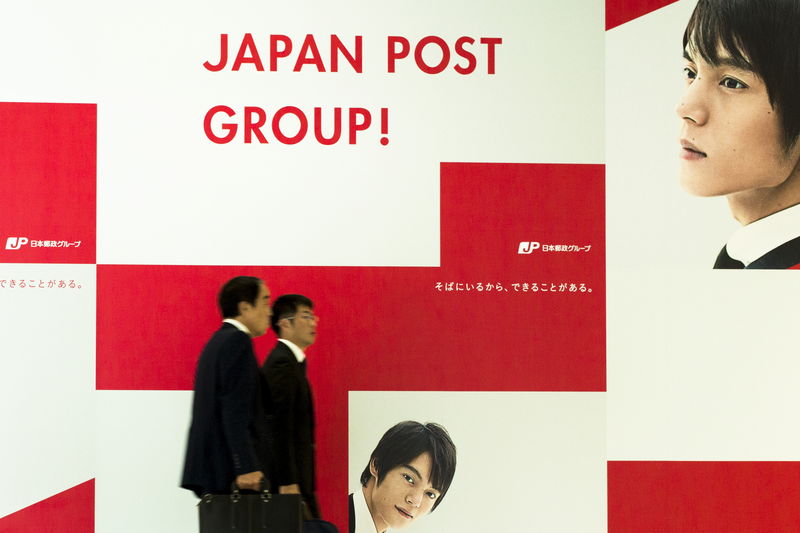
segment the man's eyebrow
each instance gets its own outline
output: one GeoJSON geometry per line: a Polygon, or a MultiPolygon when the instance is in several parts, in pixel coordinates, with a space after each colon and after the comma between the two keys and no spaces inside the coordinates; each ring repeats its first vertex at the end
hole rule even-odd
{"type": "Polygon", "coordinates": [[[422,477],[419,471],[414,467],[408,464],[403,464],[402,466],[407,469],[411,471],[420,479],[422,479],[422,477]]]}
{"type": "Polygon", "coordinates": [[[717,66],[725,66],[734,68],[745,71],[754,72],[754,69],[752,64],[743,58],[739,57],[724,56],[719,58],[717,62],[717,66]]]}
{"type": "MultiPolygon", "coordinates": [[[[715,62],[711,63],[713,67],[729,67],[751,72],[755,72],[752,64],[742,57],[735,57],[728,55],[719,56],[715,62]]],[[[694,60],[687,49],[684,49],[683,54],[683,58],[694,63],[694,60]]]]}
{"type": "MultiPolygon", "coordinates": [[[[408,464],[403,464],[402,467],[406,468],[411,471],[421,480],[423,479],[423,478],[418,470],[414,467],[408,464]]],[[[441,493],[440,489],[435,487],[431,487],[432,489],[438,493],[441,493]]]]}

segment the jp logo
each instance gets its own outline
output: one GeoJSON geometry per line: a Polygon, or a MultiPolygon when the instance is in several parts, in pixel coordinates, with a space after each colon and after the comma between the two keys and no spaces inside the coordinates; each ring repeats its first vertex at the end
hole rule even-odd
{"type": "Polygon", "coordinates": [[[523,241],[519,243],[518,254],[531,254],[535,250],[540,248],[540,243],[533,241],[529,242],[527,241],[523,241]]]}
{"type": "Polygon", "coordinates": [[[7,239],[5,248],[8,250],[17,250],[29,242],[29,239],[24,237],[9,237],[7,239]]]}

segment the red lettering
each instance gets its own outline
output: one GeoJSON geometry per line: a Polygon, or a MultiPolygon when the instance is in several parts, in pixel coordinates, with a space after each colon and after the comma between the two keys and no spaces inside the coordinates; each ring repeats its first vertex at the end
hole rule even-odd
{"type": "MultiPolygon", "coordinates": [[[[330,63],[326,67],[313,34],[307,34],[303,40],[293,66],[293,72],[301,72],[306,65],[313,65],[318,72],[326,72],[329,67],[331,72],[339,72],[340,66],[347,64],[355,73],[363,73],[363,37],[359,35],[353,38],[353,47],[349,48],[337,35],[330,35],[330,63]]],[[[230,70],[239,72],[244,65],[251,64],[256,71],[265,71],[265,66],[252,33],[244,33],[230,70]]],[[[277,34],[269,36],[269,72],[277,72],[280,60],[290,56],[294,48],[292,40],[288,35],[277,34]]],[[[212,72],[219,72],[227,67],[229,56],[232,51],[229,35],[224,33],[219,35],[219,54],[216,64],[205,60],[203,67],[212,72]]],[[[407,40],[401,37],[396,37],[402,49],[399,53],[398,58],[406,57],[409,52],[409,45],[407,40]]]]}
{"type": "Polygon", "coordinates": [[[454,68],[459,74],[466,75],[471,73],[475,70],[477,62],[475,55],[465,49],[464,46],[467,43],[471,45],[475,42],[472,38],[464,36],[457,40],[455,46],[456,54],[461,57],[467,59],[467,66],[463,67],[457,64],[454,68]]]}
{"type": "Polygon", "coordinates": [[[277,71],[277,60],[280,58],[286,57],[291,53],[292,47],[291,39],[285,35],[270,35],[270,71],[273,72],[277,71]],[[278,43],[283,44],[283,48],[278,50],[278,43]]]}
{"type": "Polygon", "coordinates": [[[437,74],[442,72],[448,65],[450,57],[449,47],[445,41],[439,37],[433,36],[427,36],[420,41],[415,48],[414,56],[417,66],[424,72],[430,74],[437,74]],[[433,43],[439,46],[442,52],[442,58],[438,65],[432,67],[426,64],[423,57],[423,51],[426,45],[433,43]]]}
{"type": "Polygon", "coordinates": [[[272,128],[273,134],[278,141],[284,144],[296,144],[303,140],[308,130],[308,124],[307,119],[303,111],[296,107],[292,106],[286,106],[278,110],[275,114],[272,121],[272,128]],[[288,114],[292,114],[296,116],[300,123],[300,127],[297,133],[292,137],[285,135],[281,129],[281,119],[288,114]]]}
{"type": "Polygon", "coordinates": [[[502,38],[481,38],[480,40],[481,44],[487,44],[487,62],[488,66],[487,71],[488,74],[495,74],[495,46],[501,44],[502,44],[502,38]]]}
{"type": "Polygon", "coordinates": [[[325,67],[323,63],[318,49],[312,34],[307,34],[302,45],[296,62],[293,71],[298,73],[304,65],[311,64],[316,66],[318,72],[325,72],[325,67]]]}
{"type": "Polygon", "coordinates": [[[229,106],[219,105],[212,108],[206,113],[204,121],[204,130],[207,137],[213,142],[219,144],[224,144],[230,142],[235,136],[237,132],[237,124],[233,123],[223,123],[221,127],[228,132],[226,135],[222,136],[215,135],[211,127],[211,122],[215,114],[222,112],[228,115],[228,117],[232,117],[236,114],[229,106]]]}
{"type": "MultiPolygon", "coordinates": [[[[448,67],[451,57],[451,50],[449,45],[443,38],[436,36],[426,36],[414,45],[414,59],[417,66],[421,71],[430,74],[438,74],[442,72],[448,67]],[[433,65],[430,50],[430,45],[438,47],[441,52],[441,59],[433,65]]],[[[466,36],[462,36],[455,41],[453,49],[457,56],[466,60],[466,65],[457,63],[452,67],[458,73],[464,75],[475,72],[478,62],[476,55],[469,49],[475,44],[476,39],[466,36]]],[[[396,70],[396,62],[409,56],[410,49],[409,41],[403,37],[397,36],[389,36],[388,41],[388,72],[393,74],[396,70]]],[[[502,38],[496,37],[480,37],[480,43],[486,45],[487,53],[487,74],[495,74],[495,67],[496,47],[502,43],[502,38]]]]}
{"type": "Polygon", "coordinates": [[[223,69],[227,63],[228,49],[228,34],[220,34],[220,59],[218,63],[214,65],[207,61],[203,63],[203,66],[210,71],[217,72],[223,69]]]}
{"type": "Polygon", "coordinates": [[[362,36],[355,36],[355,56],[351,55],[340,39],[335,35],[331,35],[331,48],[330,52],[331,56],[331,72],[338,72],[338,55],[341,53],[349,63],[356,73],[362,73],[363,64],[362,63],[362,36]]]}
{"type": "Polygon", "coordinates": [[[388,108],[381,108],[381,134],[385,136],[380,139],[380,143],[384,146],[388,145],[389,141],[388,134],[388,108]]]}
{"type": "Polygon", "coordinates": [[[232,68],[233,71],[238,71],[242,63],[251,63],[255,65],[257,71],[263,71],[264,69],[263,65],[253,39],[252,34],[246,33],[243,39],[232,68]],[[244,55],[249,51],[251,55],[244,55]]]}
{"type": "MultiPolygon", "coordinates": [[[[267,135],[270,131],[275,140],[285,145],[294,145],[304,141],[309,131],[309,118],[303,110],[294,106],[281,107],[274,113],[269,124],[267,112],[264,108],[253,106],[244,106],[239,117],[233,109],[224,105],[217,105],[209,110],[204,117],[203,128],[208,139],[217,144],[226,144],[236,139],[240,125],[244,135],[240,138],[244,144],[260,143],[269,144],[267,135]],[[221,113],[229,118],[219,117],[221,113]],[[265,126],[271,129],[264,132],[265,126]]],[[[321,145],[326,146],[334,145],[343,139],[343,108],[334,106],[332,115],[322,107],[313,107],[313,131],[315,140],[321,145]],[[323,113],[327,113],[328,120],[333,120],[324,124],[323,113]]],[[[372,114],[367,108],[348,108],[348,143],[352,145],[357,144],[358,133],[370,128],[372,123],[372,114]]],[[[389,108],[380,108],[380,144],[384,146],[389,145],[389,108]]]]}
{"type": "Polygon", "coordinates": [[[319,107],[314,107],[314,130],[315,136],[318,142],[323,145],[332,145],[339,141],[341,134],[341,114],[342,109],[338,107],[334,108],[334,130],[332,136],[328,138],[325,138],[322,132],[322,109],[319,107]]]}
{"type": "Polygon", "coordinates": [[[396,59],[401,59],[407,57],[410,51],[410,46],[409,42],[406,38],[398,36],[389,36],[387,41],[388,43],[388,73],[395,73],[395,63],[396,59]],[[397,50],[395,44],[399,43],[401,47],[399,51],[397,50]]]}
{"type": "Polygon", "coordinates": [[[362,131],[368,128],[371,123],[371,114],[367,109],[361,108],[350,108],[349,113],[349,144],[356,144],[356,136],[358,131],[362,131]],[[358,117],[364,118],[359,122],[358,117]]]}
{"type": "Polygon", "coordinates": [[[252,134],[254,134],[260,143],[267,144],[268,142],[260,129],[266,122],[266,113],[263,108],[247,106],[244,109],[245,118],[244,125],[244,142],[248,144],[251,143],[252,134]],[[253,114],[256,114],[258,118],[255,122],[252,119],[253,114]]]}

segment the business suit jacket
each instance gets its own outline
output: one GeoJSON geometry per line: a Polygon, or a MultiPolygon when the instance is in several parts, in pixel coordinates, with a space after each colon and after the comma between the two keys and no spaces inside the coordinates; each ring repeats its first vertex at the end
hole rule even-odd
{"type": "Polygon", "coordinates": [[[743,263],[729,256],[727,250],[727,246],[723,247],[718,256],[714,265],[714,269],[800,269],[800,237],[796,238],[784,243],[758,258],[745,267],[743,263]]]}
{"type": "Polygon", "coordinates": [[[349,504],[349,533],[355,533],[356,523],[354,501],[353,499],[355,495],[351,493],[348,498],[349,504]]]}
{"type": "Polygon", "coordinates": [[[195,377],[191,427],[189,432],[181,487],[194,491],[200,497],[204,492],[219,493],[229,492],[232,483],[238,475],[264,469],[265,456],[264,452],[267,430],[264,409],[265,387],[254,354],[250,337],[232,324],[224,323],[205,346],[198,360],[195,377]]]}
{"type": "Polygon", "coordinates": [[[311,389],[307,378],[305,361],[301,364],[287,345],[278,341],[266,360],[262,369],[270,392],[272,416],[273,421],[271,435],[274,463],[270,471],[270,475],[273,487],[295,484],[299,485],[309,511],[313,518],[319,518],[319,513],[315,492],[315,444],[314,431],[315,423],[311,389]]]}

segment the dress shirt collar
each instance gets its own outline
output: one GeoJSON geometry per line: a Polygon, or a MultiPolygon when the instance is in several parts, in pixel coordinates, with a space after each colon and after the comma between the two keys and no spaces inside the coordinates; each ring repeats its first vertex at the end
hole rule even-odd
{"type": "Polygon", "coordinates": [[[367,505],[366,498],[364,494],[363,487],[359,486],[353,493],[354,513],[356,527],[355,528],[355,533],[378,533],[367,505]]]}
{"type": "Polygon", "coordinates": [[[225,323],[231,324],[241,331],[245,333],[252,338],[252,335],[250,331],[245,325],[238,321],[231,318],[227,318],[222,321],[225,323]]]}
{"type": "Polygon", "coordinates": [[[283,343],[287,345],[296,357],[298,363],[302,363],[305,359],[304,352],[296,345],[290,341],[280,338],[278,340],[283,343]]]}
{"type": "Polygon", "coordinates": [[[773,214],[742,227],[735,232],[726,245],[728,254],[732,258],[742,262],[746,266],[779,246],[795,238],[800,236],[800,204],[799,204],[773,214]]]}

